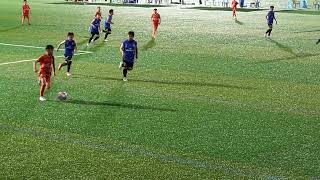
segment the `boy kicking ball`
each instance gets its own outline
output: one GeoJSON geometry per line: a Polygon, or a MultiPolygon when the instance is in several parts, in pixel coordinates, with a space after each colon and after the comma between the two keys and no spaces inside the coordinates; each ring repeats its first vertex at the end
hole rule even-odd
{"type": "Polygon", "coordinates": [[[270,10],[267,15],[266,17],[269,28],[266,32],[265,35],[265,37],[270,37],[271,35],[271,33],[273,29],[273,22],[275,19],[277,25],[277,19],[276,21],[274,10],[274,6],[270,6],[270,10]]]}
{"type": "Polygon", "coordinates": [[[89,46],[89,45],[94,43],[94,42],[100,38],[100,32],[101,28],[100,30],[101,17],[100,15],[96,15],[96,16],[92,21],[89,29],[91,36],[89,39],[87,46],[89,46]]]}
{"type": "Polygon", "coordinates": [[[123,81],[127,81],[127,75],[128,71],[132,70],[135,62],[138,57],[138,48],[137,43],[134,39],[134,33],[135,32],[132,31],[128,32],[128,39],[124,40],[122,44],[121,45],[120,50],[122,57],[122,61],[120,64],[120,68],[123,68],[123,81]]]}
{"type": "Polygon", "coordinates": [[[64,50],[65,61],[64,63],[60,63],[58,67],[59,72],[63,66],[67,66],[67,71],[66,75],[68,76],[72,76],[71,75],[70,71],[72,63],[72,58],[74,54],[77,50],[77,46],[75,41],[74,40],[74,34],[73,32],[69,32],[67,35],[67,39],[61,42],[58,46],[57,50],[57,52],[64,43],[65,47],[64,50]]]}
{"type": "Polygon", "coordinates": [[[25,19],[27,19],[28,23],[28,25],[32,25],[30,23],[30,7],[27,2],[27,0],[25,0],[23,1],[22,12],[22,16],[21,21],[23,26],[24,24],[25,19]]]}
{"type": "Polygon", "coordinates": [[[111,35],[111,24],[113,24],[112,20],[114,12],[113,9],[110,9],[109,11],[109,15],[106,20],[105,23],[105,29],[102,31],[105,32],[105,36],[104,41],[107,42],[107,38],[110,33],[111,35]]]}
{"type": "Polygon", "coordinates": [[[50,89],[51,85],[51,80],[52,70],[55,77],[55,66],[53,53],[54,47],[51,45],[47,45],[45,49],[45,54],[39,57],[40,58],[33,63],[33,68],[34,72],[38,73],[38,78],[40,82],[40,96],[39,100],[42,101],[46,101],[44,94],[45,89],[50,89]],[[39,63],[40,65],[40,69],[38,72],[36,63],[39,63]]]}

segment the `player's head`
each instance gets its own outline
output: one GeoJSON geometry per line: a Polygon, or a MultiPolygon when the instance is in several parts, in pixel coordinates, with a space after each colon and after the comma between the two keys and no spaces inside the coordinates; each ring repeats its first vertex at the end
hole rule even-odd
{"type": "Polygon", "coordinates": [[[45,49],[47,55],[53,55],[54,48],[53,45],[47,45],[45,49]]]}
{"type": "Polygon", "coordinates": [[[110,9],[109,12],[110,15],[113,15],[114,14],[114,10],[112,9],[110,9]]]}
{"type": "Polygon", "coordinates": [[[72,32],[68,32],[67,37],[70,41],[71,40],[74,38],[74,33],[72,32]]]}
{"type": "Polygon", "coordinates": [[[23,0],[23,4],[27,4],[27,0],[23,0]]]}
{"type": "Polygon", "coordinates": [[[101,15],[100,14],[96,14],[96,18],[95,16],[96,19],[101,19],[101,15]]]}
{"type": "Polygon", "coordinates": [[[270,6],[270,10],[274,11],[272,10],[274,10],[274,6],[270,6]]]}
{"type": "Polygon", "coordinates": [[[101,9],[101,7],[99,5],[97,8],[97,11],[100,11],[101,9]]]}
{"type": "Polygon", "coordinates": [[[129,40],[133,40],[135,35],[134,31],[129,31],[128,34],[128,38],[129,40]]]}
{"type": "Polygon", "coordinates": [[[156,13],[157,11],[156,7],[153,11],[156,13]]]}

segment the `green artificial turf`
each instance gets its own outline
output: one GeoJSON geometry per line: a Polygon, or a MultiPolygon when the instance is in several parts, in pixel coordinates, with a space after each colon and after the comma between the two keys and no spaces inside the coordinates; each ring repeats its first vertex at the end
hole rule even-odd
{"type": "MultiPolygon", "coordinates": [[[[315,45],[319,35],[319,16],[291,13],[276,13],[278,24],[274,26],[272,39],[262,37],[267,28],[265,19],[266,11],[238,12],[238,21],[232,20],[231,13],[225,10],[203,11],[196,9],[179,9],[175,7],[158,7],[162,20],[157,39],[151,40],[150,14],[153,8],[102,6],[103,18],[111,7],[115,10],[114,23],[108,44],[100,40],[92,47],[86,48],[88,34],[87,30],[95,12],[96,5],[53,4],[59,1],[45,0],[34,0],[30,2],[32,19],[31,26],[20,27],[21,1],[15,0],[0,1],[0,43],[16,44],[43,47],[48,44],[56,45],[64,39],[68,31],[74,31],[80,50],[94,52],[74,57],[71,77],[66,77],[64,68],[52,80],[52,89],[46,93],[47,102],[38,102],[38,91],[37,76],[32,70],[32,61],[10,64],[3,63],[35,59],[43,53],[43,49],[17,47],[0,45],[0,179],[224,179],[318,179],[320,172],[320,122],[320,81],[319,46],[315,45]],[[121,82],[122,74],[118,67],[120,56],[119,50],[120,42],[125,39],[129,30],[134,30],[140,49],[140,54],[134,70],[130,72],[128,82],[121,82]],[[70,95],[68,101],[56,101],[56,94],[60,91],[66,91],[70,95]]],[[[64,62],[60,51],[55,53],[57,62],[64,62]]]]}

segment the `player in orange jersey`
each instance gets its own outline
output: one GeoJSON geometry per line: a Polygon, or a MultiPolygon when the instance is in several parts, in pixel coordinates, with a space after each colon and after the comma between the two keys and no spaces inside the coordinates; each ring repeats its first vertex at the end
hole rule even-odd
{"type": "Polygon", "coordinates": [[[152,32],[152,37],[155,38],[156,38],[158,27],[159,26],[161,22],[161,18],[159,13],[158,13],[156,8],[155,10],[154,8],[153,13],[151,17],[153,31],[152,32]]]}
{"type": "Polygon", "coordinates": [[[22,18],[21,22],[22,20],[22,25],[24,25],[24,22],[26,18],[28,21],[28,25],[30,25],[30,7],[27,2],[27,0],[25,0],[23,1],[22,12],[22,18]]]}
{"type": "Polygon", "coordinates": [[[102,17],[102,15],[101,8],[102,7],[98,6],[94,17],[97,17],[98,14],[101,19],[102,17]]]}
{"type": "Polygon", "coordinates": [[[53,75],[55,75],[55,66],[53,53],[54,47],[51,45],[47,45],[45,50],[45,54],[39,57],[40,58],[33,63],[33,68],[34,72],[38,73],[38,78],[40,82],[40,96],[39,100],[41,101],[45,101],[44,94],[45,89],[50,89],[51,83],[51,78],[52,72],[53,70],[53,75]],[[38,72],[36,63],[39,63],[40,65],[40,69],[38,72]]]}
{"type": "Polygon", "coordinates": [[[233,15],[233,17],[236,21],[237,17],[236,13],[238,2],[236,0],[232,0],[231,6],[233,15]]]}

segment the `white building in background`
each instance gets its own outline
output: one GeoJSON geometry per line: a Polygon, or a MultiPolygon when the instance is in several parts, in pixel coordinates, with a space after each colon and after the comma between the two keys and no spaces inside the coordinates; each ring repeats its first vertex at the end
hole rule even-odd
{"type": "MultiPolygon", "coordinates": [[[[136,2],[139,4],[159,4],[163,5],[178,4],[192,5],[199,6],[215,6],[226,7],[230,7],[231,1],[233,0],[77,0],[80,1],[96,2],[117,3],[132,2],[136,2]]],[[[241,5],[242,3],[244,7],[250,7],[255,8],[253,7],[267,8],[272,5],[279,9],[304,8],[308,5],[312,5],[315,0],[237,0],[241,5]],[[309,3],[308,1],[310,1],[310,4],[309,3]]]]}

